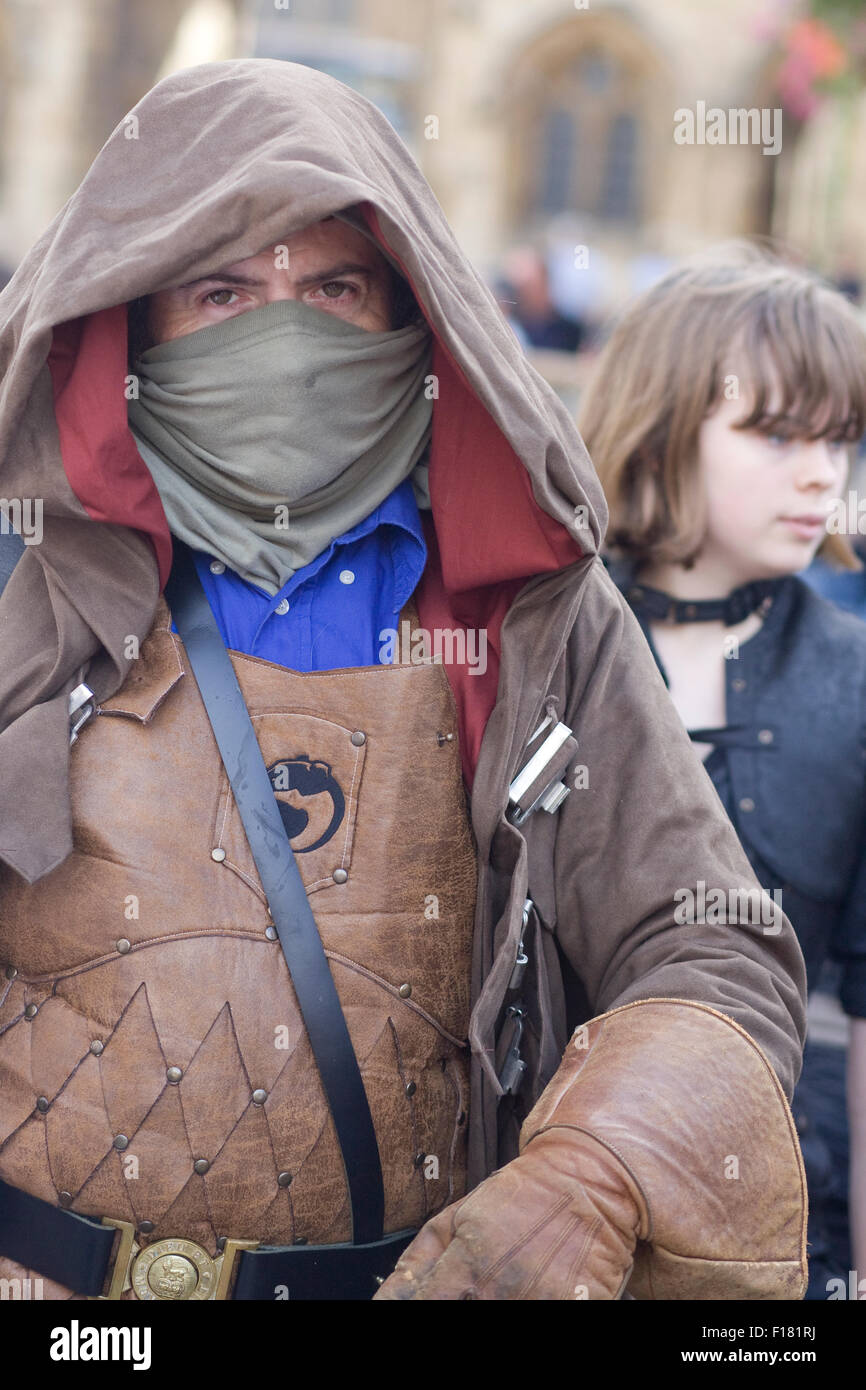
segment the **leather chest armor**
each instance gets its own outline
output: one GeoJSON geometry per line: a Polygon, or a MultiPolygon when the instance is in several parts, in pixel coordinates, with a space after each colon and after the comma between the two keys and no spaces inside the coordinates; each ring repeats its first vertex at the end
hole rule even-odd
{"type": "MultiPolygon", "coordinates": [[[[174,1236],[196,1241],[214,1255],[221,1236],[283,1245],[351,1240],[350,1214],[341,1154],[279,943],[201,699],[162,598],[155,623],[125,684],[83,728],[70,756],[75,851],[61,866],[33,885],[4,869],[0,883],[0,1178],[28,1192],[82,1213],[132,1221],[142,1244],[174,1236]]],[[[417,1226],[465,1191],[469,997],[476,863],[463,786],[453,694],[440,663],[400,664],[304,674],[233,652],[232,658],[331,965],[369,1099],[382,1159],[386,1232],[417,1226]]]]}

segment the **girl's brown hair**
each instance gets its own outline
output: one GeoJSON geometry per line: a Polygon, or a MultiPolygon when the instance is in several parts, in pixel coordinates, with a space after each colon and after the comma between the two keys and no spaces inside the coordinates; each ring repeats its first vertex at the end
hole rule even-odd
{"type": "MultiPolygon", "coordinates": [[[[811,273],[788,264],[759,244],[735,241],[696,257],[668,274],[635,301],[618,321],[601,353],[580,405],[579,427],[605,491],[609,507],[608,546],[638,563],[677,562],[690,567],[701,548],[706,527],[696,468],[701,423],[724,398],[738,389],[744,400],[744,415],[735,428],[811,439],[826,438],[856,443],[866,430],[866,335],[856,310],[840,293],[811,273]]],[[[861,568],[844,536],[827,534],[818,553],[848,569],[861,568]]]]}

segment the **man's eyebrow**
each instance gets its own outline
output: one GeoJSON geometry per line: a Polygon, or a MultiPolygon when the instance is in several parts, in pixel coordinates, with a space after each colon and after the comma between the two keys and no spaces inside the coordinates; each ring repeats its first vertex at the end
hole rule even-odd
{"type": "Polygon", "coordinates": [[[296,282],[300,286],[308,285],[320,281],[331,279],[349,273],[359,273],[369,277],[372,273],[371,266],[362,263],[342,262],[321,271],[317,271],[302,277],[296,282]]]}
{"type": "MultiPolygon", "coordinates": [[[[296,283],[302,287],[350,273],[359,273],[369,277],[372,273],[371,267],[362,263],[342,262],[320,270],[316,271],[300,278],[296,283]]],[[[262,279],[243,275],[228,268],[224,270],[217,270],[207,275],[185,283],[177,288],[184,289],[215,281],[239,285],[246,287],[256,287],[262,284],[262,279]]]]}
{"type": "Polygon", "coordinates": [[[204,276],[183,284],[177,287],[183,289],[190,288],[213,281],[228,282],[247,287],[258,287],[262,282],[259,278],[251,277],[228,270],[218,270],[204,276]]]}

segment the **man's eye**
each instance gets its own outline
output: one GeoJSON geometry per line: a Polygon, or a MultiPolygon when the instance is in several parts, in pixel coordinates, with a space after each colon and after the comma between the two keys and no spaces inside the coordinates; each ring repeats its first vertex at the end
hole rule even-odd
{"type": "Polygon", "coordinates": [[[321,287],[326,296],[331,299],[336,299],[340,297],[343,290],[354,290],[356,287],[349,282],[338,280],[324,283],[321,287]],[[336,293],[330,293],[331,290],[336,290],[336,293]]]}
{"type": "Polygon", "coordinates": [[[206,301],[218,307],[227,307],[236,296],[234,292],[227,288],[210,291],[205,297],[206,301]],[[226,296],[226,298],[220,298],[220,296],[226,296]]]}

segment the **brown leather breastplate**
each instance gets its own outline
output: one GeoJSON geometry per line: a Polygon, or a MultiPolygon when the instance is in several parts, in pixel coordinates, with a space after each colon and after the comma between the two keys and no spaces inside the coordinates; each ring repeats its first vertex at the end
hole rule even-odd
{"type": "MultiPolygon", "coordinates": [[[[71,759],[75,851],[63,865],[32,886],[7,870],[0,877],[0,937],[6,972],[0,979],[0,1176],[35,1195],[88,1214],[131,1220],[145,1241],[177,1236],[197,1241],[213,1254],[222,1235],[280,1244],[350,1240],[349,1207],[340,1151],[279,943],[200,696],[162,599],[154,627],[126,684],[82,730],[71,759]]],[[[367,1089],[382,1158],[386,1232],[414,1227],[465,1190],[470,958],[477,869],[462,780],[453,697],[442,665],[409,663],[304,674],[233,652],[232,657],[324,942],[367,1089]]]]}

